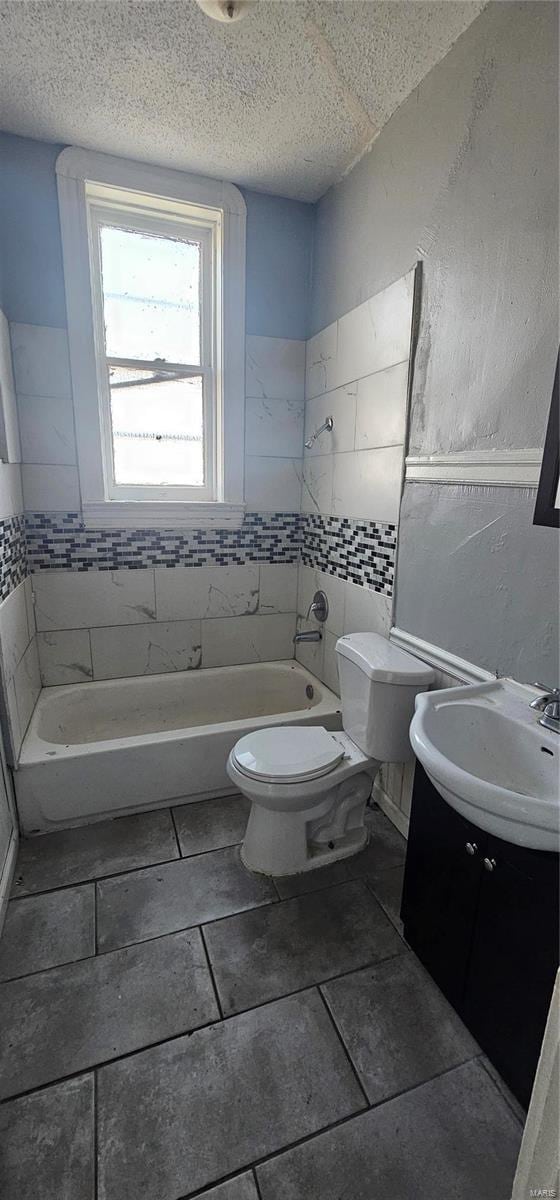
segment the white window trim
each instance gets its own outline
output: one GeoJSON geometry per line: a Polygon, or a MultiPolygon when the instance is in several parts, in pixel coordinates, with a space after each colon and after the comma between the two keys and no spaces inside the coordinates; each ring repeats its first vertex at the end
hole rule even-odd
{"type": "Polygon", "coordinates": [[[240,191],[231,184],[71,147],[61,152],[56,162],[68,323],[68,332],[82,510],[85,524],[90,527],[165,528],[240,525],[243,519],[245,388],[245,244],[246,207],[240,191]],[[216,433],[222,444],[223,476],[220,498],[212,501],[118,501],[106,499],[104,478],[92,298],[86,192],[86,181],[218,209],[222,215],[223,242],[222,345],[222,427],[216,433]]]}

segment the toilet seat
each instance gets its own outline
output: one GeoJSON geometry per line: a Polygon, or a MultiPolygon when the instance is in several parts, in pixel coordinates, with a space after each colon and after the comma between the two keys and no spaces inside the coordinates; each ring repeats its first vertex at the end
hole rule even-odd
{"type": "Polygon", "coordinates": [[[255,731],[241,738],[236,745],[232,754],[235,766],[245,776],[272,784],[300,783],[327,775],[340,763],[345,753],[344,746],[322,726],[282,726],[255,731]]]}

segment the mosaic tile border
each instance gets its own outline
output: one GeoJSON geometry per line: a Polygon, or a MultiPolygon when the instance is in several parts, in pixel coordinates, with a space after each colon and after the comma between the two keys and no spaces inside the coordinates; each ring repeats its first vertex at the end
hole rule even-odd
{"type": "Polygon", "coordinates": [[[306,565],[368,588],[389,597],[393,595],[397,537],[397,525],[361,520],[352,520],[343,517],[314,514],[301,514],[301,561],[306,565]]]}
{"type": "Polygon", "coordinates": [[[240,529],[204,530],[86,530],[79,513],[26,513],[25,522],[26,545],[23,536],[23,518],[10,518],[13,527],[5,533],[3,551],[6,555],[1,577],[2,599],[31,571],[61,569],[81,571],[186,566],[229,565],[260,562],[293,564],[299,562],[388,596],[393,594],[397,535],[396,525],[315,514],[279,513],[269,514],[247,513],[240,529]]]}
{"type": "Polygon", "coordinates": [[[26,577],[28,573],[28,568],[26,548],[25,519],[23,514],[0,519],[0,602],[5,600],[26,577]]]}
{"type": "Polygon", "coordinates": [[[144,530],[86,529],[79,513],[69,513],[26,513],[26,522],[28,562],[31,570],[66,569],[81,571],[129,568],[223,565],[243,564],[250,562],[275,563],[295,563],[299,562],[300,542],[299,513],[247,513],[240,529],[164,530],[144,530]]]}

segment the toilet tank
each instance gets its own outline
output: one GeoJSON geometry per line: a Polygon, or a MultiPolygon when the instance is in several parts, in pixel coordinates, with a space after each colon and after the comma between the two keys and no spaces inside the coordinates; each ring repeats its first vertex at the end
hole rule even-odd
{"type": "Polygon", "coordinates": [[[341,694],[343,729],[364,753],[380,762],[403,762],[413,758],[409,737],[409,728],[414,712],[415,697],[420,692],[427,690],[434,679],[434,673],[425,663],[395,646],[377,633],[358,633],[343,636],[336,643],[341,694]]]}

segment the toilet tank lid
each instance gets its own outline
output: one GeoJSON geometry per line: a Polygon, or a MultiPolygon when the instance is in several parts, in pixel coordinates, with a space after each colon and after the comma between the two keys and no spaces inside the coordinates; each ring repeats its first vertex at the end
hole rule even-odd
{"type": "Polygon", "coordinates": [[[367,677],[375,681],[400,685],[408,685],[427,686],[434,681],[434,673],[428,665],[394,645],[387,638],[375,633],[354,633],[339,638],[336,644],[336,652],[351,661],[361,669],[367,677]]]}

